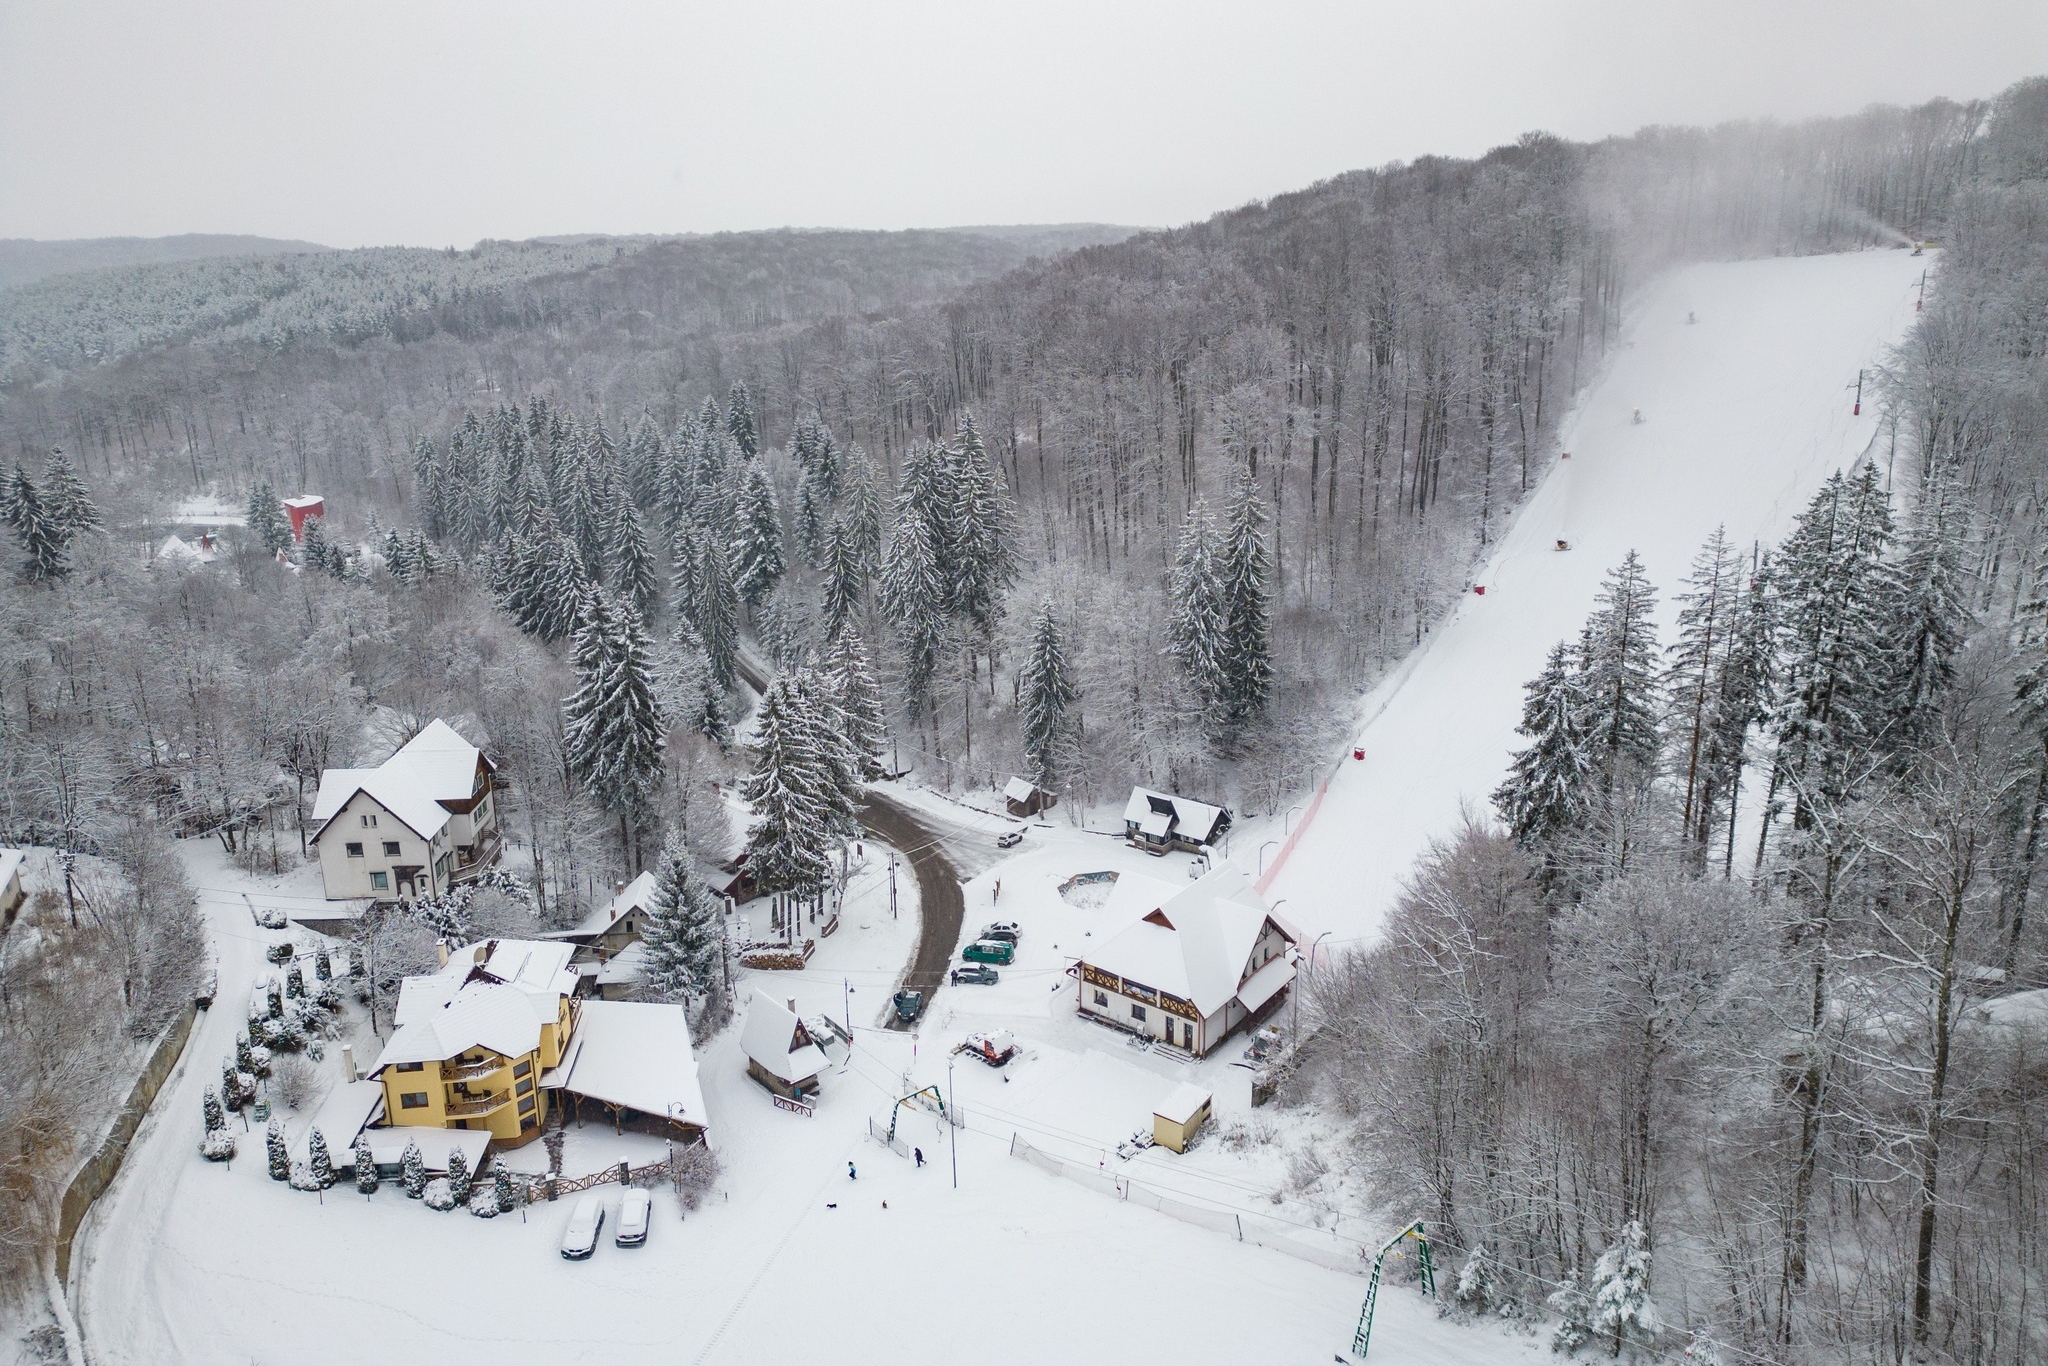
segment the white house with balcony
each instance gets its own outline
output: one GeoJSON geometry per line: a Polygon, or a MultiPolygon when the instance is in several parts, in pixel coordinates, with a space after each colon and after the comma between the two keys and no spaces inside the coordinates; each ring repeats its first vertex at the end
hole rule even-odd
{"type": "Polygon", "coordinates": [[[318,852],[327,899],[408,900],[442,894],[495,860],[500,846],[494,763],[445,722],[436,719],[376,769],[326,769],[315,797],[313,845],[318,852]]]}

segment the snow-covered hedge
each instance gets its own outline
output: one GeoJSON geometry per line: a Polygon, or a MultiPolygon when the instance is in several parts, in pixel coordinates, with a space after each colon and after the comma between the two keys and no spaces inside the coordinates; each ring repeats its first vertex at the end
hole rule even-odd
{"type": "Polygon", "coordinates": [[[487,1186],[477,1188],[470,1197],[467,1208],[471,1214],[481,1218],[493,1218],[501,1212],[497,1190],[487,1186]]]}
{"type": "Polygon", "coordinates": [[[316,1174],[309,1163],[298,1161],[291,1164],[289,1183],[292,1189],[306,1191],[317,1191],[324,1190],[327,1184],[316,1174]]]}
{"type": "Polygon", "coordinates": [[[445,1177],[431,1179],[424,1188],[423,1199],[427,1206],[438,1211],[446,1211],[454,1208],[456,1203],[450,1182],[445,1177]]]}
{"type": "Polygon", "coordinates": [[[207,1131],[200,1150],[207,1160],[218,1162],[231,1160],[236,1154],[237,1146],[234,1136],[224,1128],[207,1131]]]}

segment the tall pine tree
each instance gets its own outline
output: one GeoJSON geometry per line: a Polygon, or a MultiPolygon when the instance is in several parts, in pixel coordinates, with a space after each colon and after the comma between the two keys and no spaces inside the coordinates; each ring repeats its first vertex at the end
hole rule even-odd
{"type": "Polygon", "coordinates": [[[1225,738],[1226,751],[1236,748],[1246,727],[1263,712],[1271,692],[1270,593],[1271,556],[1264,539],[1265,506],[1249,468],[1242,475],[1227,512],[1225,535],[1216,560],[1222,615],[1220,678],[1217,719],[1225,738]]]}
{"type": "Polygon", "coordinates": [[[773,485],[764,466],[757,462],[746,465],[737,512],[739,520],[733,536],[733,575],[738,590],[749,607],[758,606],[780,581],[785,571],[781,522],[773,485]]]}
{"type": "Polygon", "coordinates": [[[1584,666],[1584,725],[1602,792],[1611,792],[1623,778],[1648,778],[1659,751],[1657,645],[1654,620],[1655,592],[1644,575],[1639,557],[1632,549],[1621,565],[1610,571],[1596,598],[1596,609],[1588,620],[1584,666]]]}
{"type": "Polygon", "coordinates": [[[1032,782],[1048,788],[1067,775],[1073,755],[1074,731],[1072,709],[1080,695],[1066,656],[1066,647],[1050,598],[1043,602],[1033,621],[1030,651],[1019,681],[1019,705],[1023,727],[1023,747],[1029,762],[1032,782]]]}
{"type": "Polygon", "coordinates": [[[725,946],[722,904],[698,872],[695,859],[680,836],[670,834],[657,862],[655,892],[644,936],[647,959],[643,988],[653,999],[672,1002],[700,1001],[722,993],[725,979],[725,946]]]}
{"type": "Polygon", "coordinates": [[[1512,759],[1508,779],[1493,793],[1493,801],[1517,842],[1531,850],[1548,849],[1576,828],[1591,805],[1591,790],[1597,781],[1592,739],[1585,729],[1586,693],[1583,672],[1567,644],[1560,642],[1550,651],[1542,671],[1526,686],[1523,716],[1517,732],[1532,741],[1512,759]]]}
{"type": "Polygon", "coordinates": [[[565,756],[570,771],[601,806],[619,819],[622,845],[629,858],[636,854],[631,832],[645,821],[660,774],[667,726],[654,690],[648,642],[636,611],[594,587],[586,592],[571,658],[579,687],[563,704],[565,756]]]}

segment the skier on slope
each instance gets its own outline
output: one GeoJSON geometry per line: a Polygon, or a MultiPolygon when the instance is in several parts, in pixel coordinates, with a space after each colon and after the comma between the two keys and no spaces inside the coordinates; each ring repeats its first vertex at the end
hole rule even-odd
{"type": "Polygon", "coordinates": [[[1639,407],[1634,409],[1632,423],[1639,425],[1645,421],[1642,411],[1639,407]]]}

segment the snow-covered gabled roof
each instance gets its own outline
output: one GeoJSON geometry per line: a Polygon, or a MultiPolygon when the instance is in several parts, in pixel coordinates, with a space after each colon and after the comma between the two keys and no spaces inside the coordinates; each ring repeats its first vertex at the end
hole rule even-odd
{"type": "Polygon", "coordinates": [[[466,801],[474,794],[479,763],[490,768],[490,760],[444,721],[436,719],[376,769],[331,769],[323,772],[315,800],[314,821],[322,827],[340,813],[357,792],[364,792],[422,838],[430,839],[446,825],[450,814],[442,804],[466,801]]]}
{"type": "Polygon", "coordinates": [[[1138,824],[1149,833],[1165,834],[1154,817],[1166,819],[1166,829],[1173,829],[1176,823],[1179,836],[1205,844],[1214,837],[1220,820],[1225,814],[1225,808],[1141,787],[1134,787],[1124,812],[1124,822],[1138,824]]]}
{"type": "Polygon", "coordinates": [[[740,1040],[743,1051],[752,1060],[781,1080],[794,1083],[813,1077],[829,1065],[829,1061],[813,1041],[798,1016],[760,989],[756,989],[750,1000],[740,1040]]]}
{"type": "Polygon", "coordinates": [[[1019,776],[1012,776],[1004,787],[1003,792],[1005,799],[1022,803],[1027,801],[1039,790],[1029,779],[1019,776]]]}
{"type": "Polygon", "coordinates": [[[0,888],[4,888],[8,881],[24,869],[26,858],[25,851],[14,849],[0,849],[0,888]]]}
{"type": "Polygon", "coordinates": [[[600,986],[620,986],[636,984],[642,980],[646,967],[647,953],[645,943],[635,942],[628,945],[601,966],[595,975],[595,982],[600,986]]]}
{"type": "Polygon", "coordinates": [[[1153,1114],[1175,1124],[1185,1124],[1205,1106],[1211,1104],[1211,1092],[1191,1083],[1182,1083],[1155,1105],[1153,1114]]]}
{"type": "MultiPolygon", "coordinates": [[[[1085,955],[1083,961],[1099,970],[1172,994],[1194,1004],[1205,1017],[1217,1012],[1245,987],[1261,981],[1258,973],[1249,974],[1252,953],[1269,921],[1292,941],[1292,934],[1264,908],[1247,873],[1226,867],[1206,875],[1085,955]]],[[[1279,985],[1291,979],[1291,968],[1279,985]]]]}
{"type": "Polygon", "coordinates": [[[372,1074],[399,1063],[443,1061],[473,1047],[482,1047],[507,1058],[532,1052],[539,1045],[541,1024],[528,993],[517,988],[495,984],[473,983],[456,992],[444,1005],[419,1012],[396,1030],[372,1069],[372,1074]]]}
{"type": "Polygon", "coordinates": [[[550,938],[587,940],[601,934],[630,912],[651,908],[658,879],[651,870],[637,876],[604,905],[594,910],[572,929],[551,933],[550,938]]]}
{"type": "Polygon", "coordinates": [[[563,1088],[594,1099],[699,1126],[709,1127],[684,1008],[679,1005],[592,1000],[583,1004],[576,1035],[561,1064],[542,1075],[543,1088],[563,1088]]]}

